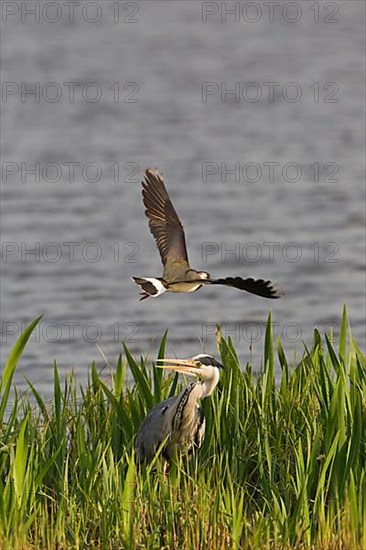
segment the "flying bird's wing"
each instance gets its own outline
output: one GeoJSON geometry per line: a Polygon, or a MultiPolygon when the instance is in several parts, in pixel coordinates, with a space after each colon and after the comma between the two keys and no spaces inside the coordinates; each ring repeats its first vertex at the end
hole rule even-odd
{"type": "Polygon", "coordinates": [[[189,267],[188,259],[185,240],[184,230],[167,192],[162,178],[158,172],[148,168],[145,173],[145,181],[142,182],[143,190],[143,202],[146,209],[145,213],[149,220],[149,228],[156,241],[164,267],[164,278],[170,280],[181,277],[189,267]]]}
{"type": "Polygon", "coordinates": [[[244,279],[240,277],[226,277],[228,278],[223,278],[211,280],[211,284],[218,284],[222,285],[229,286],[242,290],[267,298],[275,299],[279,298],[285,294],[282,289],[270,281],[268,280],[266,281],[262,279],[256,280],[252,278],[244,279]]]}

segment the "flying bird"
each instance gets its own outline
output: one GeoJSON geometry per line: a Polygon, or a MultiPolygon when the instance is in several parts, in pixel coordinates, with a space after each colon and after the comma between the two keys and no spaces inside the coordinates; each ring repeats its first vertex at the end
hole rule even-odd
{"type": "Polygon", "coordinates": [[[166,292],[187,293],[196,291],[203,285],[222,285],[237,288],[267,298],[275,299],[280,297],[284,294],[282,289],[268,280],[236,277],[230,277],[213,279],[208,272],[193,270],[189,264],[184,231],[182,224],[176,212],[165,187],[162,177],[158,172],[148,168],[145,172],[145,179],[142,183],[143,202],[146,209],[145,213],[149,221],[149,228],[156,242],[164,268],[163,277],[131,277],[141,290],[141,296],[140,301],[150,297],[155,298],[166,292]]]}
{"type": "Polygon", "coordinates": [[[200,354],[186,360],[172,359],[162,359],[158,367],[197,377],[200,381],[191,382],[180,394],[169,398],[152,408],[143,421],[135,441],[135,454],[138,462],[151,462],[160,446],[163,445],[162,456],[169,463],[175,450],[190,452],[201,447],[205,432],[205,420],[203,410],[198,406],[197,401],[211,395],[217,385],[223,365],[207,354],[200,354]]]}

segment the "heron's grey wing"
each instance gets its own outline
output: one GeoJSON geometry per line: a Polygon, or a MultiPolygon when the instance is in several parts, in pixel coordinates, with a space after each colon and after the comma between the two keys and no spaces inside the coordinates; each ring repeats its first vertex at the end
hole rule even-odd
{"type": "Polygon", "coordinates": [[[240,277],[226,277],[228,278],[223,278],[212,280],[211,281],[212,284],[218,284],[222,285],[229,286],[255,294],[266,298],[275,299],[279,298],[284,295],[283,290],[275,284],[268,280],[266,281],[262,279],[256,280],[252,278],[244,279],[240,277]]]}
{"type": "Polygon", "coordinates": [[[171,416],[169,412],[175,403],[177,398],[176,396],[173,396],[168,399],[160,403],[150,410],[148,414],[143,421],[135,441],[135,449],[137,457],[139,461],[151,461],[155,455],[157,449],[171,431],[171,416]]]}
{"type": "Polygon", "coordinates": [[[167,192],[162,178],[158,172],[147,168],[145,175],[145,180],[142,184],[143,188],[143,202],[146,209],[145,213],[149,220],[149,228],[156,241],[164,267],[164,274],[168,272],[168,280],[170,272],[184,273],[189,268],[188,257],[186,247],[184,230],[167,192]]]}

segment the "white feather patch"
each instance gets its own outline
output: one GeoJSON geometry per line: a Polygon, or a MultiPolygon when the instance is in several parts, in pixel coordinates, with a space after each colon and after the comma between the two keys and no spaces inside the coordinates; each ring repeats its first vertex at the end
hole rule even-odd
{"type": "Polygon", "coordinates": [[[157,291],[157,293],[153,295],[149,295],[153,298],[155,298],[166,292],[167,290],[161,282],[161,281],[155,278],[141,277],[139,278],[142,279],[151,283],[157,291]]]}

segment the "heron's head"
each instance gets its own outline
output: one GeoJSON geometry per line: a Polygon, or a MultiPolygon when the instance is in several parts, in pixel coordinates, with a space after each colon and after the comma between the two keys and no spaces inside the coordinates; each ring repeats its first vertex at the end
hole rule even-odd
{"type": "Polygon", "coordinates": [[[210,279],[210,274],[208,272],[202,271],[198,271],[197,273],[199,274],[199,278],[202,279],[210,279]]]}
{"type": "Polygon", "coordinates": [[[209,355],[205,354],[200,354],[188,359],[164,359],[158,360],[158,367],[170,370],[184,374],[197,377],[206,382],[213,384],[213,388],[217,384],[220,374],[220,370],[224,369],[223,365],[209,355]]]}

